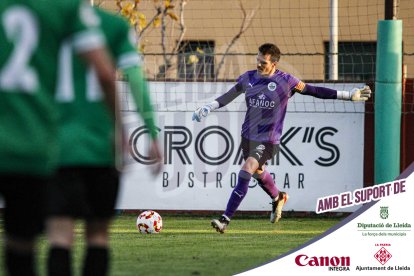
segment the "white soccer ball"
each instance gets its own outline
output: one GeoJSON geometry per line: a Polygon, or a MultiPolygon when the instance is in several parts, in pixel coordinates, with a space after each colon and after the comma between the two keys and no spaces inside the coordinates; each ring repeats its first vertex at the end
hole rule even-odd
{"type": "Polygon", "coordinates": [[[162,218],[157,212],[150,210],[142,212],[137,218],[136,225],[136,226],[139,232],[144,234],[148,234],[159,233],[161,230],[163,225],[162,218]]]}

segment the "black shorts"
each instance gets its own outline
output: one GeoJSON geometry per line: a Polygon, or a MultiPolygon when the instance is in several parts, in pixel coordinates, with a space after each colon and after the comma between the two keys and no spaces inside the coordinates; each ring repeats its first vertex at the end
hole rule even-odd
{"type": "Polygon", "coordinates": [[[249,157],[252,157],[258,161],[259,165],[259,170],[262,170],[262,166],[269,160],[271,160],[276,153],[278,153],[279,149],[279,145],[277,144],[265,143],[253,141],[247,139],[243,137],[242,138],[241,147],[244,160],[245,160],[249,157]]]}
{"type": "Polygon", "coordinates": [[[22,240],[30,241],[43,231],[44,227],[46,194],[47,183],[50,179],[46,177],[41,177],[18,175],[10,175],[0,174],[0,194],[3,198],[5,203],[3,215],[4,215],[4,229],[8,236],[22,240]]]}
{"type": "Polygon", "coordinates": [[[117,170],[112,167],[66,167],[58,170],[57,176],[49,186],[48,193],[48,207],[47,211],[49,216],[66,216],[74,218],[81,218],[89,220],[94,219],[106,219],[114,216],[114,209],[118,193],[119,181],[119,175],[117,170]]]}

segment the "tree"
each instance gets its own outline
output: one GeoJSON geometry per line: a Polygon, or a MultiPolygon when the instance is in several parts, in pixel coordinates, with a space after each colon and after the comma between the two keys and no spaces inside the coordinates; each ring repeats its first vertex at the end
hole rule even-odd
{"type": "Polygon", "coordinates": [[[173,64],[171,60],[176,56],[180,49],[180,46],[185,34],[186,30],[184,22],[184,9],[188,0],[178,0],[178,16],[174,11],[176,5],[173,4],[174,0],[164,0],[166,1],[153,0],[154,8],[154,13],[149,21],[147,21],[146,17],[140,10],[140,0],[129,1],[125,0],[115,0],[119,12],[128,19],[130,23],[134,28],[136,33],[138,49],[143,53],[145,53],[145,44],[143,39],[146,32],[151,28],[160,28],[161,34],[161,44],[164,63],[159,67],[159,71],[157,75],[160,78],[165,77],[167,71],[171,69],[173,64]],[[173,47],[169,49],[166,39],[167,37],[167,26],[168,20],[178,21],[179,31],[177,42],[173,47]]]}
{"type": "MultiPolygon", "coordinates": [[[[187,29],[185,25],[184,18],[185,7],[189,0],[163,0],[152,0],[154,9],[154,13],[148,21],[140,6],[143,1],[139,0],[115,0],[118,12],[127,18],[134,29],[136,33],[136,44],[139,51],[145,54],[145,34],[151,29],[160,29],[160,43],[162,51],[163,60],[163,64],[158,67],[157,79],[161,79],[165,78],[168,71],[178,66],[171,60],[178,55],[185,43],[183,43],[185,35],[187,29]],[[175,43],[167,43],[167,25],[170,20],[173,25],[177,22],[179,31],[178,35],[168,37],[176,37],[175,43]],[[177,7],[173,3],[178,3],[177,7]]],[[[215,71],[216,79],[219,74],[225,59],[233,46],[237,41],[247,30],[250,26],[255,15],[259,7],[259,5],[251,11],[247,12],[243,5],[242,0],[239,0],[239,5],[243,16],[239,32],[233,36],[226,49],[215,71]]],[[[197,49],[197,54],[189,55],[187,62],[196,65],[200,60],[197,56],[204,55],[201,49],[197,49]]]]}

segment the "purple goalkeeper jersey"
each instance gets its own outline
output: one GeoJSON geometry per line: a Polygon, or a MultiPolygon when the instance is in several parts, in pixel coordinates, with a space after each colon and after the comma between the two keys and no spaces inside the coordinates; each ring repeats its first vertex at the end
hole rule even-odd
{"type": "Polygon", "coordinates": [[[241,134],[244,138],[255,141],[275,144],[279,144],[286,112],[288,100],[294,93],[295,89],[303,90],[305,84],[292,75],[278,70],[272,75],[268,77],[264,77],[259,75],[256,70],[252,70],[245,73],[239,77],[235,86],[227,93],[216,99],[222,107],[239,95],[244,92],[247,110],[242,128],[241,134]]]}
{"type": "Polygon", "coordinates": [[[289,98],[293,95],[293,90],[300,82],[296,77],[278,70],[272,75],[268,77],[263,77],[258,74],[256,70],[246,72],[238,78],[237,83],[244,88],[246,105],[247,110],[242,128],[241,134],[244,138],[255,141],[275,144],[279,144],[288,102],[289,98]]]}

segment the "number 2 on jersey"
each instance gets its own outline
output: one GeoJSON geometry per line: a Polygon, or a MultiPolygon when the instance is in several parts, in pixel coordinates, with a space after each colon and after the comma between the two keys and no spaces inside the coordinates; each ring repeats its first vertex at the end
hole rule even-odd
{"type": "Polygon", "coordinates": [[[39,35],[37,20],[27,8],[20,6],[13,6],[4,12],[1,17],[1,26],[4,28],[7,39],[14,45],[13,51],[2,68],[0,68],[0,89],[6,91],[19,91],[27,93],[35,93],[39,83],[37,72],[29,64],[30,60],[38,45],[39,35]]]}

